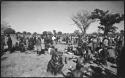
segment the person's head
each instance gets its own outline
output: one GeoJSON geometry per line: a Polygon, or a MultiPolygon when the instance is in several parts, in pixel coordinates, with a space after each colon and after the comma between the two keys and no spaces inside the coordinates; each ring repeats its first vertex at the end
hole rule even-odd
{"type": "Polygon", "coordinates": [[[41,36],[42,39],[45,39],[43,38],[45,37],[41,36]]]}
{"type": "Polygon", "coordinates": [[[56,47],[55,49],[56,53],[58,50],[56,47]]]}
{"type": "Polygon", "coordinates": [[[40,39],[40,37],[37,38],[40,39]]]}
{"type": "Polygon", "coordinates": [[[8,37],[10,37],[9,33],[7,36],[8,37]]]}
{"type": "Polygon", "coordinates": [[[50,47],[54,49],[55,48],[52,44],[50,47]]]}
{"type": "Polygon", "coordinates": [[[71,46],[70,42],[68,45],[69,46],[71,46]]]}

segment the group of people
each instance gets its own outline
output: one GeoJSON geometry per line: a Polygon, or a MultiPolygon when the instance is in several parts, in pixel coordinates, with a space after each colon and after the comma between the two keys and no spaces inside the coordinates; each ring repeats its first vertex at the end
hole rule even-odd
{"type": "MultiPolygon", "coordinates": [[[[107,65],[107,61],[117,64],[117,67],[115,67],[119,70],[120,65],[119,63],[120,57],[122,53],[122,49],[124,48],[124,35],[117,35],[113,37],[109,36],[101,36],[94,35],[90,36],[87,36],[83,38],[79,36],[77,39],[75,39],[75,43],[73,43],[74,41],[73,41],[74,39],[67,38],[66,42],[67,46],[68,44],[66,52],[70,52],[76,55],[81,57],[77,58],[76,67],[77,70],[81,70],[82,67],[84,67],[85,63],[95,63],[99,65],[107,65]],[[75,47],[72,45],[76,45],[77,43],[77,46],[75,47]]],[[[56,44],[57,42],[56,37],[54,36],[35,36],[33,35],[29,37],[21,36],[16,35],[15,38],[17,40],[12,40],[12,39],[11,35],[1,35],[1,49],[3,53],[6,51],[10,51],[10,53],[14,52],[15,50],[19,51],[24,52],[27,50],[33,50],[37,51],[37,53],[39,56],[42,52],[44,55],[45,50],[49,50],[49,48],[52,48],[54,50],[50,53],[52,56],[52,57],[48,64],[48,68],[47,71],[49,71],[55,74],[55,76],[57,72],[60,72],[64,65],[61,61],[62,61],[62,59],[60,55],[58,55],[58,51],[55,49],[53,44],[56,44]],[[58,66],[60,68],[57,70],[58,66]],[[4,48],[7,46],[7,49],[4,48]],[[15,41],[15,43],[12,42],[15,41]],[[57,63],[59,64],[56,64],[57,63]]],[[[118,74],[119,76],[119,71],[118,74]]]]}
{"type": "MultiPolygon", "coordinates": [[[[76,55],[81,56],[77,59],[76,66],[76,70],[80,70],[85,67],[83,66],[87,63],[91,63],[89,64],[93,63],[97,64],[99,66],[107,66],[107,61],[113,64],[116,64],[117,65],[116,69],[117,67],[117,75],[119,76],[120,74],[119,69],[120,71],[123,70],[119,68],[121,68],[121,66],[119,62],[121,58],[121,56],[124,56],[121,54],[125,54],[123,53],[124,45],[124,35],[114,36],[116,37],[104,36],[97,36],[93,35],[95,36],[88,36],[83,39],[81,37],[81,39],[79,38],[78,44],[75,50],[73,50],[73,48],[72,44],[69,44],[67,50],[69,52],[71,52],[75,54],[76,55]]],[[[93,76],[92,78],[94,78],[93,76]]],[[[117,78],[116,76],[115,78],[117,78]]]]}
{"type": "Polygon", "coordinates": [[[56,43],[56,42],[55,38],[47,36],[43,36],[33,35],[26,37],[24,34],[23,36],[17,35],[13,34],[15,35],[9,34],[5,35],[1,35],[1,41],[2,39],[1,44],[1,52],[4,53],[7,51],[9,51],[11,53],[15,51],[19,51],[24,52],[27,50],[32,50],[37,51],[37,55],[38,54],[42,52],[44,53],[45,51],[43,50],[48,50],[48,49],[50,46],[51,45],[54,43],[56,43]]]}
{"type": "MultiPolygon", "coordinates": [[[[90,64],[94,63],[99,66],[101,67],[97,67],[98,70],[96,70],[101,72],[99,72],[94,71],[99,74],[94,77],[93,76],[92,78],[103,77],[109,78],[112,77],[116,78],[122,73],[118,72],[122,70],[120,70],[121,66],[119,62],[121,55],[122,53],[123,55],[124,43],[124,36],[122,35],[113,37],[107,36],[97,36],[93,35],[95,36],[88,36],[85,38],[84,39],[80,38],[79,37],[78,44],[75,48],[73,45],[75,44],[69,43],[67,48],[66,53],[70,53],[68,52],[75,54],[73,55],[79,56],[76,61],[74,61],[76,64],[76,68],[70,72],[70,75],[68,71],[67,76],[65,75],[63,76],[68,77],[83,77],[83,75],[89,76],[90,78],[90,75],[86,74],[85,72],[84,74],[85,66],[85,65],[89,63],[89,64],[91,65],[86,68],[88,69],[90,68],[94,70],[97,69],[90,64]],[[107,69],[104,70],[103,67],[106,66],[107,66],[107,62],[109,62],[113,64],[116,64],[116,67],[112,65],[112,67],[116,68],[117,72],[117,75],[112,75],[115,73],[112,73],[107,69]],[[108,74],[104,76],[103,75],[105,74],[101,73],[104,72],[108,74]]],[[[61,72],[61,70],[63,67],[62,61],[58,61],[57,58],[60,59],[59,58],[57,55],[53,55],[51,56],[56,58],[56,59],[51,58],[51,59],[48,64],[48,68],[47,71],[53,72],[61,72]],[[58,67],[62,67],[57,71],[56,71],[56,67],[57,69],[58,67]],[[59,62],[59,65],[56,65],[57,62],[59,62]]],[[[67,58],[65,62],[69,61],[68,60],[67,58]]],[[[53,52],[57,53],[56,51],[53,52]]],[[[73,57],[72,59],[74,59],[73,57]]],[[[91,75],[92,77],[92,73],[91,75]]],[[[55,74],[57,73],[54,73],[55,74]]],[[[95,73],[94,74],[95,76],[95,73]]]]}
{"type": "Polygon", "coordinates": [[[44,50],[47,50],[51,45],[59,43],[64,40],[66,43],[67,44],[71,42],[71,41],[75,41],[73,39],[69,39],[71,38],[67,36],[65,40],[65,38],[61,38],[57,36],[44,35],[43,37],[43,35],[37,36],[39,35],[34,35],[26,36],[23,34],[24,35],[14,34],[2,34],[1,37],[1,41],[2,39],[1,44],[1,52],[4,53],[7,51],[10,51],[10,53],[14,52],[15,50],[18,51],[25,52],[27,50],[33,50],[37,51],[38,54],[42,52],[44,53],[44,50]]]}

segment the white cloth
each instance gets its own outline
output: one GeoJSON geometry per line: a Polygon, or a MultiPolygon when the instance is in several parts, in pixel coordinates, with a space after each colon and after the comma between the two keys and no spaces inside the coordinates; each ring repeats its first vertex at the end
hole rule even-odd
{"type": "Polygon", "coordinates": [[[34,48],[35,51],[41,51],[41,46],[39,46],[35,45],[34,48]]]}
{"type": "Polygon", "coordinates": [[[52,39],[53,40],[55,40],[57,38],[53,36],[52,39]]]}
{"type": "Polygon", "coordinates": [[[44,39],[41,39],[41,43],[43,44],[44,43],[44,39]]]}
{"type": "Polygon", "coordinates": [[[41,39],[41,49],[45,49],[44,39],[41,39]]]}
{"type": "Polygon", "coordinates": [[[45,44],[43,44],[45,43],[41,44],[41,48],[44,49],[45,49],[45,44]]]}
{"type": "Polygon", "coordinates": [[[110,57],[116,58],[115,50],[114,49],[110,49],[108,50],[110,57]]]}
{"type": "Polygon", "coordinates": [[[97,43],[97,39],[95,37],[93,40],[94,43],[97,43]]]}
{"type": "Polygon", "coordinates": [[[103,41],[103,37],[99,37],[101,42],[103,41]]]}
{"type": "Polygon", "coordinates": [[[50,54],[50,53],[52,49],[53,48],[48,48],[48,54],[50,54]]]}
{"type": "Polygon", "coordinates": [[[104,41],[104,45],[107,46],[108,46],[108,40],[106,38],[104,41]]]}
{"type": "Polygon", "coordinates": [[[4,49],[8,49],[8,45],[6,45],[5,44],[4,49]]]}

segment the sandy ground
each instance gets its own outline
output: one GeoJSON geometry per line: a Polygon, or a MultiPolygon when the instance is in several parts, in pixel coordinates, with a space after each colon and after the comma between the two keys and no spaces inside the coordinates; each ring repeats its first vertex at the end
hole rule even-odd
{"type": "MultiPolygon", "coordinates": [[[[51,75],[50,73],[46,72],[47,66],[48,63],[51,57],[49,54],[42,54],[39,56],[35,53],[37,52],[29,51],[24,52],[26,53],[21,53],[19,51],[15,52],[10,54],[11,53],[7,53],[1,57],[1,77],[63,77],[61,76],[63,75],[59,74],[56,76],[51,75]]],[[[65,73],[69,70],[66,69],[69,68],[72,64],[72,66],[76,64],[71,61],[69,61],[68,64],[65,64],[62,70],[63,70],[64,74],[65,73]]],[[[56,48],[60,49],[58,50],[61,51],[65,49],[65,45],[56,45],[56,48]]],[[[65,57],[64,55],[63,57],[65,57]]]]}
{"type": "MultiPolygon", "coordinates": [[[[26,51],[26,53],[21,53],[17,51],[18,52],[11,53],[13,54],[8,53],[2,56],[1,59],[1,77],[64,77],[60,74],[56,75],[58,76],[53,76],[53,75],[47,72],[46,73],[47,65],[51,57],[49,54],[41,54],[39,57],[35,52],[31,51],[26,51]]],[[[64,64],[64,66],[62,70],[64,73],[65,75],[67,71],[68,73],[68,69],[70,66],[75,67],[75,63],[71,60],[66,64],[64,64]]],[[[56,45],[57,48],[61,51],[62,51],[67,47],[64,45],[56,45]]],[[[64,55],[63,58],[68,57],[66,56],[71,57],[72,57],[72,55],[64,55]]],[[[112,69],[112,70],[116,72],[116,69],[112,69]]],[[[108,63],[109,65],[111,64],[109,63],[108,63]]],[[[109,69],[111,69],[110,66],[109,69]]]]}

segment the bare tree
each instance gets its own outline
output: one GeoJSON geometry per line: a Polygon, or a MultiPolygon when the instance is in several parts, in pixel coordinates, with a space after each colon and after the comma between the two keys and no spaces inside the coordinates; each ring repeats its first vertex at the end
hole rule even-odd
{"type": "Polygon", "coordinates": [[[95,22],[95,20],[91,19],[91,13],[87,12],[89,11],[83,10],[77,13],[77,14],[72,17],[72,19],[75,24],[82,32],[82,36],[84,37],[86,33],[86,31],[89,26],[92,22],[95,22]]]}

